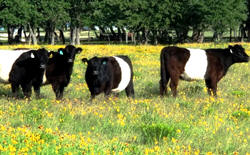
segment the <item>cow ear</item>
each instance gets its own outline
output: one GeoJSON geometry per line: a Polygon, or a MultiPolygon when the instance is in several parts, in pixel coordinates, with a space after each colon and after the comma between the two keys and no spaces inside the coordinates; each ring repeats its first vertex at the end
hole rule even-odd
{"type": "Polygon", "coordinates": [[[229,45],[228,48],[230,53],[233,53],[233,46],[229,45]]]}
{"type": "Polygon", "coordinates": [[[87,63],[85,62],[89,63],[88,62],[87,58],[83,58],[82,61],[83,63],[87,63]]]}
{"type": "Polygon", "coordinates": [[[50,51],[48,54],[49,59],[50,58],[53,58],[54,54],[54,51],[50,51]]]}
{"type": "Polygon", "coordinates": [[[60,55],[64,55],[64,52],[62,48],[60,48],[59,50],[58,48],[58,52],[60,55]]]}
{"type": "Polygon", "coordinates": [[[30,57],[33,58],[35,58],[35,56],[32,51],[30,57]]]}
{"type": "Polygon", "coordinates": [[[82,48],[77,48],[76,51],[77,55],[78,54],[82,52],[82,48]]]}

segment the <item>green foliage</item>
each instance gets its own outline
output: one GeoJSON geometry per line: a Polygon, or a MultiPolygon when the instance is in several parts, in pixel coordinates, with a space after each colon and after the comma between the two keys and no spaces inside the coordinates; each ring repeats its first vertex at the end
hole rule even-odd
{"type": "Polygon", "coordinates": [[[163,138],[167,138],[167,137],[171,139],[171,138],[176,136],[176,129],[173,125],[165,124],[152,124],[148,125],[142,125],[141,128],[141,135],[144,142],[145,143],[150,144],[154,144],[157,140],[157,142],[161,142],[163,138]]]}
{"type": "Polygon", "coordinates": [[[232,92],[231,91],[232,95],[238,96],[238,97],[246,95],[246,92],[238,90],[233,91],[232,92]]]}
{"type": "Polygon", "coordinates": [[[71,27],[80,27],[87,26],[91,28],[98,26],[103,29],[109,31],[109,28],[116,27],[133,32],[137,32],[142,35],[140,39],[143,40],[151,40],[151,42],[158,40],[172,42],[180,42],[185,41],[188,37],[188,33],[190,30],[203,32],[207,30],[213,30],[217,35],[221,35],[230,28],[235,29],[245,22],[249,13],[249,11],[245,0],[187,0],[183,1],[177,0],[121,0],[51,0],[0,0],[0,24],[3,26],[17,27],[31,25],[32,28],[40,27],[52,31],[57,28],[63,29],[68,23],[71,27]]]}
{"type": "Polygon", "coordinates": [[[232,115],[234,117],[241,120],[249,118],[249,114],[247,112],[243,111],[235,111],[237,112],[233,112],[232,115]]]}
{"type": "Polygon", "coordinates": [[[10,25],[11,26],[16,26],[20,25],[25,24],[30,17],[30,14],[31,6],[28,2],[28,0],[2,0],[4,1],[0,1],[0,11],[1,17],[0,15],[0,20],[4,26],[10,25]]]}

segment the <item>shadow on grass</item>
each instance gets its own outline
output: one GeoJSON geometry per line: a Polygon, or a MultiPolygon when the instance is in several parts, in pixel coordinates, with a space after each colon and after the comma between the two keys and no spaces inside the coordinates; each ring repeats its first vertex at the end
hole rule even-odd
{"type": "Polygon", "coordinates": [[[5,98],[21,99],[24,99],[25,98],[20,88],[18,91],[17,96],[18,97],[14,97],[12,93],[11,88],[6,88],[2,86],[0,86],[0,99],[5,98]]]}

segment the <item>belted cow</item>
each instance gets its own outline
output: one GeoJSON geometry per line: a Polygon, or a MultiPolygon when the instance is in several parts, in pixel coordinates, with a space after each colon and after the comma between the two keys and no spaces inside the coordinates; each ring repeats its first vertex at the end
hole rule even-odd
{"type": "Polygon", "coordinates": [[[174,97],[177,95],[177,86],[180,79],[184,80],[191,81],[198,79],[204,79],[208,90],[208,94],[211,95],[212,93],[216,96],[217,87],[217,83],[221,80],[223,76],[225,76],[230,66],[236,63],[249,62],[249,56],[245,52],[244,48],[240,45],[234,45],[224,49],[208,49],[204,50],[200,49],[194,49],[182,48],[173,46],[169,47],[162,48],[160,59],[161,63],[161,67],[160,94],[163,95],[166,93],[166,87],[168,83],[169,79],[171,79],[170,83],[170,87],[174,97]]]}
{"type": "Polygon", "coordinates": [[[111,92],[119,92],[125,89],[126,93],[126,94],[129,98],[130,96],[134,97],[133,76],[133,71],[132,64],[130,60],[127,56],[121,55],[120,56],[102,57],[94,57],[89,60],[85,58],[82,59],[83,62],[87,62],[88,66],[85,75],[85,79],[86,81],[91,94],[92,99],[97,95],[103,92],[107,96],[111,94],[111,92]]]}
{"type": "Polygon", "coordinates": [[[11,85],[12,91],[15,97],[17,95],[17,91],[20,85],[21,85],[23,92],[26,97],[31,97],[32,87],[33,86],[37,96],[39,96],[40,92],[40,85],[41,87],[44,71],[44,70],[48,61],[48,54],[47,50],[43,49],[40,49],[36,50],[0,50],[0,82],[3,83],[10,83],[11,85]]]}

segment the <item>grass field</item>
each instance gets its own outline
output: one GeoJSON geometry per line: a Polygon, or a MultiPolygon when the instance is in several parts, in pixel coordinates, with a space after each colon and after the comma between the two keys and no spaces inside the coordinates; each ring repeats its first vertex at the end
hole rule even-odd
{"type": "MultiPolygon", "coordinates": [[[[229,70],[227,74],[218,85],[218,98],[208,97],[204,81],[192,82],[181,81],[178,87],[179,94],[177,98],[173,98],[170,93],[167,97],[161,98],[159,94],[160,64],[159,57],[162,46],[137,46],[115,45],[85,45],[81,54],[77,56],[71,81],[65,92],[64,100],[57,101],[50,85],[41,88],[42,99],[35,99],[33,94],[31,100],[10,98],[11,92],[10,85],[0,84],[0,154],[23,154],[27,153],[50,154],[144,154],[249,154],[250,147],[249,143],[250,137],[250,67],[250,63],[235,64],[229,70]],[[86,66],[80,60],[84,57],[90,58],[94,56],[114,55],[125,54],[131,58],[134,68],[135,99],[128,99],[123,91],[119,96],[113,95],[107,99],[102,95],[98,96],[91,104],[90,95],[84,77],[86,66]]],[[[217,47],[224,48],[228,46],[227,44],[182,44],[177,46],[199,48],[213,48],[217,47]]],[[[32,48],[45,47],[50,50],[55,50],[62,46],[51,46],[32,46],[32,48]]],[[[0,46],[1,49],[6,49],[31,46],[0,46]]],[[[250,56],[250,44],[242,44],[250,56]]]]}

